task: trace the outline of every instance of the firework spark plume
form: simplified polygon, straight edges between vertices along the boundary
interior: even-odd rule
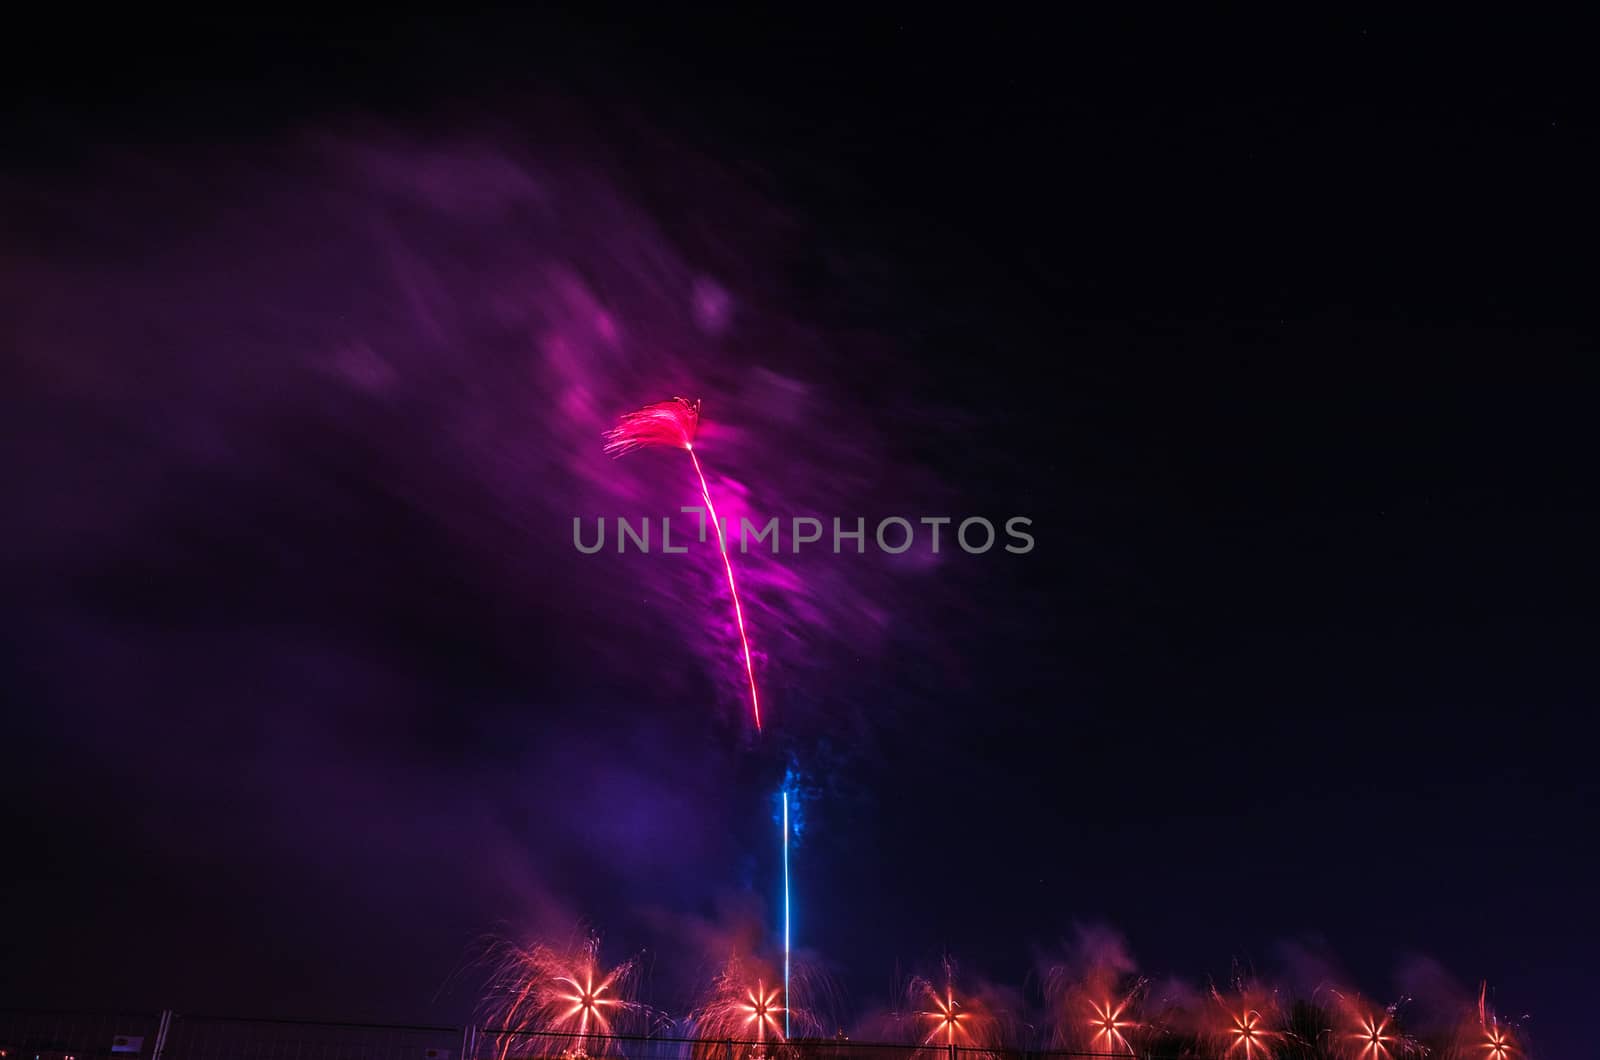
[[[505,942],[494,949],[494,962],[481,1018],[494,1036],[494,1060],[528,1056],[580,1057],[606,1054],[614,1044],[611,1036],[632,1033],[649,1013],[633,999],[637,957],[607,969],[600,961],[598,937],[590,936],[578,945],[565,950],[539,943],[527,947]]]
[[[1519,1042],[1512,1026],[1501,1019],[1489,1003],[1487,983],[1480,983],[1475,1009],[1458,1034],[1449,1060],[1520,1060],[1528,1054],[1523,1044]]]
[[[1150,1028],[1139,1012],[1149,981],[1134,974],[1134,964],[1122,939],[1106,929],[1080,929],[1080,936],[1067,961],[1049,966],[1044,975],[1044,988],[1054,1047],[1113,1055],[1134,1055],[1136,1043]]]
[[[1279,1054],[1286,1037],[1280,1025],[1276,997],[1267,991],[1242,985],[1227,997],[1212,987],[1211,997],[1217,1008],[1210,1023],[1212,1036],[1225,1060],[1270,1060]]]
[[[906,993],[917,1044],[976,1049],[995,1049],[1000,1047],[1005,1036],[1000,1018],[985,1001],[960,986],[958,969],[954,960],[948,956],[942,959],[940,973],[937,977],[913,977]]]
[[[762,1053],[768,1044],[777,1045],[785,1040],[785,1018],[803,1034],[814,1032],[817,1022],[805,1007],[791,1007],[790,999],[784,995],[782,971],[766,968],[735,956],[716,975],[699,1005],[692,1012],[688,1021],[692,1038],[706,1047],[696,1055],[721,1056],[722,1043],[731,1042],[753,1043],[751,1057]]]
[[[1333,1054],[1353,1060],[1389,1060],[1420,1055],[1426,1052],[1417,1041],[1401,1031],[1396,1004],[1386,1008],[1369,1003],[1358,995],[1332,991],[1334,1003],[1331,1007],[1331,1022],[1325,1033],[1333,1043]]]

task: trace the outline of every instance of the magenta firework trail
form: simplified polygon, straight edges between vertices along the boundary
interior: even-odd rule
[[[715,508],[703,470],[693,445],[699,422],[700,402],[679,397],[645,406],[620,417],[617,426],[605,433],[605,453],[617,457],[640,448],[658,446],[684,449],[688,452],[697,476],[708,515],[715,531],[733,606],[748,683],[753,719],[758,733],[762,728],[760,703],[738,589],[723,529]]]

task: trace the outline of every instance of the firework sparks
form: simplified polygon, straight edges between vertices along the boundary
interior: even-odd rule
[[[599,962],[599,938],[592,937],[568,953],[543,944],[526,947],[507,944],[500,947],[500,958],[492,975],[485,1016],[497,1033],[496,1060],[508,1060],[513,1050],[528,1051],[530,1042],[543,1034],[560,1040],[565,1046],[559,1050],[562,1056],[579,1057],[603,1050],[609,1036],[619,1032],[617,1017],[644,1012],[629,996],[638,962],[630,960],[607,970]],[[530,1051],[543,1054],[550,1050],[538,1046]]]
[[[753,670],[753,663],[740,598],[724,531],[709,490],[708,483],[694,446],[699,423],[700,401],[676,397],[669,401],[653,404],[623,415],[616,426],[605,433],[605,453],[617,457],[644,447],[682,448],[688,452],[699,483],[707,514],[715,532],[732,601],[744,667],[746,671],[753,721],[758,732],[763,728],[759,696]]]
[[[692,448],[698,430],[700,402],[677,397],[668,401],[656,403],[620,416],[617,426],[605,432],[605,452],[609,455],[618,456],[646,447]]]
[[[942,1036],[948,1045],[954,1045],[958,1038],[966,1040],[966,1032],[962,1023],[969,1015],[960,1011],[954,995],[953,984],[947,982],[942,996],[931,984],[926,984],[927,1001],[931,1008],[917,1012],[919,1020],[931,1023],[931,1028],[923,1040],[923,1044],[930,1044]]]
[[[1426,1055],[1427,1051],[1401,1029],[1397,1010],[1404,1000],[1386,1008],[1372,1005],[1356,994],[1330,990],[1336,1006],[1332,1014],[1331,1026],[1326,1030],[1337,1054],[1350,1060],[1387,1060],[1416,1055]]]
[[[1489,1004],[1487,981],[1480,983],[1476,1009],[1477,1045],[1475,1049],[1468,1049],[1465,1055],[1475,1057],[1479,1060],[1510,1060],[1518,1054],[1513,1037]]]
[[[1222,1010],[1219,1036],[1228,1060],[1270,1060],[1279,1041],[1284,1038],[1283,1033],[1275,1029],[1266,1012],[1273,1011],[1271,995],[1256,991],[1246,991],[1241,983],[1240,993],[1230,1000],[1223,998],[1213,987],[1212,996]]]
[[[913,1006],[912,1010],[921,1044],[988,1048],[996,1044],[999,1036],[997,1021],[991,1018],[984,1007],[971,998],[961,999],[956,992],[956,965],[950,957],[943,960],[943,982],[939,983],[920,977],[912,979],[908,991]]]
[[[1053,1041],[1058,1047],[1110,1055],[1134,1055],[1133,1038],[1147,1030],[1135,1014],[1149,984],[1143,977],[1128,978],[1133,965],[1119,947],[1106,938],[1086,938],[1079,941],[1083,952],[1073,954],[1066,962],[1052,966],[1045,977],[1045,992],[1053,1025]]]
[[[1055,1021],[1055,1043],[1079,1056],[1130,1057],[1165,1048],[1222,1060],[1272,1060],[1291,1055],[1339,1057],[1343,1060],[1397,1060],[1434,1055],[1459,1060],[1526,1060],[1530,1046],[1518,1024],[1499,1019],[1481,998],[1476,1012],[1464,1006],[1427,1038],[1413,1037],[1400,1013],[1405,997],[1385,1008],[1354,993],[1319,986],[1317,996],[1287,1007],[1285,996],[1272,986],[1238,979],[1226,994],[1211,986],[1208,998],[1191,1007],[1180,985],[1152,1000],[1147,979],[1131,977],[1129,964],[1052,968],[1044,987]],[[817,1018],[818,1011],[837,1012],[837,997],[827,977],[801,959],[793,969],[801,1004],[796,1009],[776,947],[763,958],[730,958],[682,1024],[640,1005],[632,995],[638,959],[607,967],[599,958],[597,938],[566,948],[502,944],[479,1021],[493,1047],[486,1060],[597,1060],[628,1055],[634,1035],[653,1032],[646,1017],[659,1018],[658,1027],[682,1028],[692,1043],[678,1055],[685,1060],[771,1060],[794,1046],[791,1030],[803,1040],[835,1025]],[[912,978],[895,1011],[882,1013],[880,1027],[918,1055],[956,1049],[971,1058],[1005,1056],[1031,1028],[1009,1021],[1004,988],[967,993],[952,958],[945,957],[938,976]],[[746,926],[748,946],[770,932],[752,920]]]
[[[796,1034],[816,1033],[820,1023],[806,1007],[796,1007],[786,992],[779,987],[772,967],[760,962],[747,962],[736,956],[723,967],[688,1018],[689,1035],[697,1042],[690,1055],[693,1060],[725,1060],[730,1042],[746,1047],[742,1054],[753,1060],[766,1055],[767,1046],[788,1041],[787,1023],[792,1018]],[[796,978],[801,981],[804,996],[804,968],[796,969]]]

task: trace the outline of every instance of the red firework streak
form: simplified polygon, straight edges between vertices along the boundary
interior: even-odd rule
[[[760,705],[740,599],[723,529],[710,494],[707,482],[693,445],[699,422],[700,402],[679,397],[649,405],[620,417],[617,426],[605,433],[605,453],[620,456],[640,448],[657,447],[681,448],[689,453],[716,536],[732,601],[748,682],[753,718],[758,733],[762,728]]]

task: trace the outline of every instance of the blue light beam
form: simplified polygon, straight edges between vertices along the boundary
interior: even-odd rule
[[[791,938],[789,866],[789,801],[787,789],[783,793],[783,867],[784,901],[784,1033],[786,1041],[790,1036],[790,952]]]

